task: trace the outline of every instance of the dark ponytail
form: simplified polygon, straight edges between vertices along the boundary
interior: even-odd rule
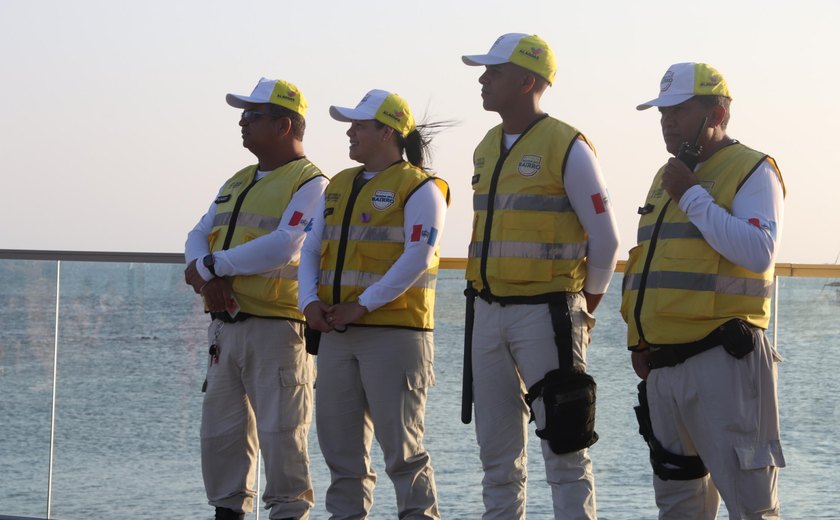
[[[432,138],[425,139],[418,128],[414,130],[404,138],[400,137],[398,141],[405,154],[407,161],[419,168],[424,169],[426,162],[430,160],[429,147]]]
[[[433,122],[425,122],[417,125],[416,129],[404,137],[397,134],[397,142],[401,152],[405,152],[406,160],[415,166],[422,169],[426,169],[432,158],[431,149],[431,143],[433,139],[439,132],[456,124],[454,121],[437,121]]]

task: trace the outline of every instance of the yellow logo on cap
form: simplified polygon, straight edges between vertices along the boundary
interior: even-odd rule
[[[697,63],[695,66],[695,76],[694,95],[716,95],[731,98],[727,84],[721,73],[709,65],[704,63]]]
[[[538,47],[531,47],[530,50],[524,49],[520,49],[520,53],[532,58],[539,60],[540,56],[543,52],[543,49]]]
[[[302,93],[292,84],[282,80],[278,80],[275,84],[272,95],[272,102],[278,105],[282,106],[299,114],[304,117],[307,107],[307,103]]]
[[[521,38],[510,58],[510,62],[532,71],[544,78],[550,83],[553,83],[556,70],[556,63],[554,55],[547,43],[537,36],[534,35]]]
[[[396,94],[389,94],[381,104],[376,117],[378,121],[397,130],[403,137],[414,131],[416,127],[414,119],[407,104],[403,98]]]
[[[295,91],[289,90],[284,94],[280,91],[277,95],[277,97],[285,99],[292,101],[296,100],[297,93]]]

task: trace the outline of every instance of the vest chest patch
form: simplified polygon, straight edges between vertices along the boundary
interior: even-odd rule
[[[377,190],[371,198],[372,205],[378,210],[384,210],[391,206],[395,203],[395,192],[383,190]]]
[[[231,199],[231,194],[226,194],[228,195],[222,195],[217,197],[214,201],[215,204],[219,204],[227,202]]]
[[[518,164],[518,171],[522,176],[531,177],[537,174],[541,167],[541,163],[542,157],[538,155],[523,155]]]

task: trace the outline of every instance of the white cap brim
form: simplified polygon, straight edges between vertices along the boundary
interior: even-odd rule
[[[329,112],[332,118],[338,121],[345,122],[349,122],[363,120],[371,120],[375,119],[375,114],[371,114],[365,111],[354,108],[330,106]]]
[[[694,94],[680,94],[676,95],[672,95],[660,96],[637,106],[636,109],[641,111],[653,107],[668,107],[677,105],[686,101],[694,97]]]
[[[491,55],[462,55],[462,61],[466,64],[472,66],[480,66],[497,65],[507,63],[509,59]]]
[[[265,104],[270,102],[266,99],[259,99],[249,96],[244,96],[232,94],[226,94],[226,102],[232,107],[245,109],[250,105],[261,104]]]

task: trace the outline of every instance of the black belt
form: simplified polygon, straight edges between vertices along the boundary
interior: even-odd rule
[[[711,333],[702,339],[697,341],[680,344],[667,344],[651,345],[651,354],[649,362],[649,368],[653,369],[665,367],[672,367],[682,363],[691,357],[706,351],[712,348],[723,345],[724,341],[723,332],[730,322],[714,329]],[[748,328],[753,326],[747,324]]]
[[[236,317],[232,317],[225,311],[223,312],[210,312],[210,315],[213,320],[219,320],[226,323],[232,323],[245,321],[249,318],[257,316],[242,312],[237,313]]]
[[[476,291],[472,289],[478,297],[488,303],[498,303],[503,306],[507,305],[522,304],[532,305],[536,304],[553,303],[551,302],[561,301],[565,302],[565,298],[566,292],[545,293],[531,296],[497,296],[484,289],[480,291]]]

